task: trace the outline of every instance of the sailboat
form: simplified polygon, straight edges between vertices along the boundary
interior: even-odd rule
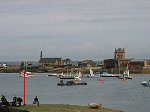
[[[82,75],[80,71],[79,72],[77,76],[75,76],[75,80],[79,81],[80,80],[81,80]]]
[[[126,69],[121,77],[118,78],[120,79],[132,79],[132,77],[129,72],[128,65],[127,65]]]
[[[63,71],[62,74],[61,73],[58,77],[61,79],[75,79],[75,78],[72,74],[68,74],[68,68],[67,70],[67,74],[63,74]]]
[[[99,76],[94,74],[93,70],[90,68],[90,74],[86,77],[91,78],[98,78]]]

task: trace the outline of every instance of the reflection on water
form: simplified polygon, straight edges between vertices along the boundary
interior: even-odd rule
[[[33,77],[27,78],[27,104],[31,104],[33,102],[33,98],[38,95],[40,103],[46,104],[47,103],[63,103],[67,104],[86,105],[92,102],[101,103],[105,106],[111,108],[122,110],[126,112],[149,112],[150,108],[150,87],[144,87],[140,85],[140,82],[144,80],[148,80],[150,79],[150,75],[133,75],[133,80],[123,81],[119,79],[115,78],[104,78],[104,82],[102,82],[95,78],[84,78],[83,80],[87,82],[89,84],[84,86],[80,85],[76,86],[57,86],[57,84],[60,80],[58,78],[54,77],[48,77],[46,73],[45,74],[39,73],[40,74],[35,74],[35,77]],[[0,93],[1,95],[5,95],[8,100],[11,101],[14,96],[15,95],[19,96],[23,98],[23,78],[19,77],[17,73],[11,73],[5,74],[7,73],[1,73],[0,76]]]

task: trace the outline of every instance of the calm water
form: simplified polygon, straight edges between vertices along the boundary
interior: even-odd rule
[[[27,104],[31,104],[33,100],[33,99],[36,95],[39,97],[40,103],[46,104],[47,103],[62,103],[67,104],[86,105],[92,102],[101,103],[106,107],[122,110],[126,112],[150,112],[150,87],[144,87],[140,85],[140,82],[144,80],[150,80],[150,75],[131,75],[133,76],[133,80],[123,81],[119,79],[115,78],[104,78],[104,83],[101,83],[98,79],[94,78],[84,78],[82,79],[88,83],[88,85],[86,86],[80,86],[82,85],[63,87],[57,86],[59,79],[55,77],[51,77],[45,76],[48,74],[37,73],[39,74],[35,74],[35,77],[28,78],[27,81]],[[0,95],[5,95],[8,100],[8,101],[12,101],[12,99],[15,95],[19,96],[23,98],[23,78],[19,77],[18,78],[18,74],[12,73],[1,73],[0,76]]]

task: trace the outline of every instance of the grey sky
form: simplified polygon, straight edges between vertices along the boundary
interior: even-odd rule
[[[0,61],[10,61],[31,60],[38,61],[40,52],[42,49],[44,57],[55,57],[70,58],[73,60],[91,59],[96,60],[102,60],[108,58],[113,58],[114,54],[114,49],[119,47],[121,48],[125,48],[126,52],[126,57],[129,58],[133,57],[139,59],[145,59],[150,58],[150,49],[149,51],[150,43],[150,0],[0,0]]]

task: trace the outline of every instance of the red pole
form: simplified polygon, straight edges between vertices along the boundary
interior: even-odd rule
[[[24,107],[26,104],[26,70],[24,70]]]

